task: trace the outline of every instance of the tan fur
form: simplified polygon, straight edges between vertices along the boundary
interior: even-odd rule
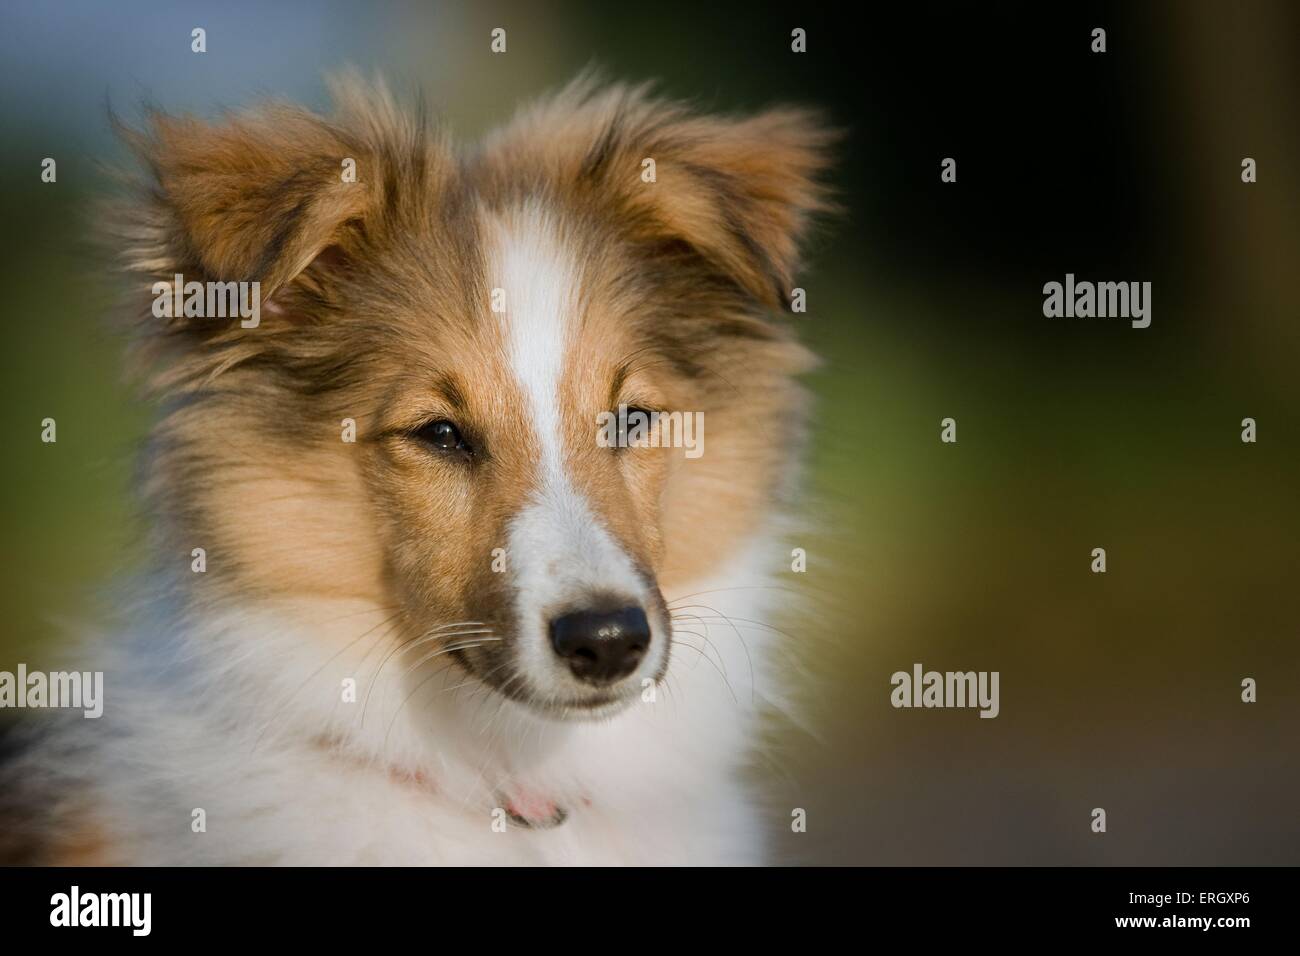
[[[128,232],[152,238],[131,252],[152,281],[180,270],[188,278],[263,279],[281,310],[254,333],[227,327],[151,366],[157,382],[200,399],[163,421],[155,491],[186,532],[174,548],[208,545],[215,571],[204,584],[288,597],[338,591],[430,609],[438,619],[491,620],[502,582],[487,569],[505,523],[532,488],[537,451],[511,378],[476,244],[486,216],[508,215],[530,196],[545,196],[565,215],[562,230],[584,264],[582,345],[565,380],[569,449],[584,492],[637,561],[671,582],[696,576],[720,559],[769,501],[797,439],[803,401],[789,376],[809,366],[807,355],[763,315],[789,288],[807,218],[827,205],[814,176],[824,164],[829,134],[807,113],[782,109],[743,119],[701,117],[633,88],[597,89],[588,79],[524,112],[468,161],[457,161],[446,141],[411,125],[386,92],[350,78],[335,84],[342,110],[331,122],[286,106],[264,108],[215,127],[156,115],[152,135],[132,137],[157,174],[166,201]],[[705,411],[710,453],[687,469],[667,450],[652,450],[618,461],[592,443],[594,415],[630,395],[670,408]],[[475,476],[429,459],[403,432],[442,415],[471,425],[492,465]],[[435,389],[440,380],[451,382],[470,407],[454,410]],[[355,447],[338,441],[342,418],[356,419],[362,439]],[[275,369],[303,364],[310,397]],[[339,182],[344,157],[358,159],[358,184]],[[640,181],[644,157],[656,159],[658,183]],[[327,263],[307,264],[327,246],[338,253]],[[621,372],[623,395],[609,392]]]
[[[334,84],[339,112],[325,119],[286,105],[266,106],[214,124],[154,114],[147,130],[125,132],[152,175],[144,189],[112,207],[110,231],[133,278],[131,315],[138,367],[163,409],[151,442],[147,496],[157,515],[155,549],[163,565],[184,565],[192,548],[207,549],[208,572],[185,580],[189,603],[258,599],[307,608],[315,595],[344,595],[399,610],[394,642],[448,620],[486,621],[509,634],[508,578],[491,572],[491,555],[537,482],[538,441],[512,376],[501,327],[489,310],[490,281],[481,247],[486,228],[543,199],[582,269],[578,348],[570,351],[561,401],[566,461],[580,493],[645,574],[665,588],[699,577],[729,554],[779,496],[801,438],[805,399],[792,377],[812,361],[772,313],[788,296],[808,221],[828,204],[817,181],[831,136],[814,116],[789,108],[738,119],[699,116],[637,88],[599,88],[586,79],[523,113],[475,153],[464,154],[405,115],[385,89],[350,76]],[[673,449],[610,450],[594,442],[595,416],[622,402],[706,413],[708,454],[688,464]],[[272,304],[255,331],[218,319],[154,319],[148,288],[178,272],[193,280],[260,281]],[[411,438],[413,429],[438,417],[456,421],[477,449],[472,463],[440,458]],[[465,662],[484,674],[507,650],[505,645],[472,650]],[[85,833],[60,858],[95,859],[96,841]],[[356,159],[359,183],[340,181],[343,159]],[[643,158],[656,159],[658,182],[640,181]],[[357,421],[357,444],[340,441],[341,422]]]

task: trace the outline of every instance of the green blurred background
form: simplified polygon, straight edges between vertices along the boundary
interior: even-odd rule
[[[322,72],[350,63],[419,89],[464,139],[504,119],[515,105],[596,62],[614,79],[660,79],[663,90],[724,110],[791,100],[821,106],[849,135],[834,179],[847,213],[818,236],[804,277],[810,313],[793,319],[827,362],[809,380],[820,400],[808,489],[825,531],[807,540],[809,608],[781,621],[807,674],[808,726],[774,724],[757,772],[773,795],[770,822],[778,861],[837,863],[1298,863],[1300,543],[1300,308],[1300,9],[1289,3],[953,4],[855,14],[808,5],[587,3],[8,3],[1,14],[4,331],[0,368],[4,441],[0,669],[53,667],[63,635],[93,614],[96,590],[139,561],[132,486],[134,451],[150,417],[123,386],[115,344],[100,322],[113,294],[85,240],[89,203],[106,188],[100,168],[123,157],[108,133],[107,105],[133,118],[142,101],[207,115],[269,93],[325,108]],[[889,707],[890,675],[917,662],[939,670],[1000,670],[1001,716]],[[1082,279],[1153,282],[1153,326],[1137,331],[1121,320],[1043,318],[1041,285],[1069,272]],[[508,28],[508,54],[489,53],[489,30]],[[957,158],[958,183],[940,184],[939,160]],[[939,421],[957,419],[959,443],[940,444]],[[790,807],[807,809],[808,833],[790,833]],[[1108,574],[1089,573],[1092,548],[1107,548]],[[1090,833],[1091,808],[1107,808],[1108,834]],[[1241,678],[1258,680],[1259,703],[1240,703]],[[1094,26],[1108,29],[1108,53],[1088,51]],[[40,183],[40,160],[58,159],[58,183]],[[58,444],[39,442],[42,418],[58,420]],[[206,28],[208,53],[190,53],[189,30]],[[809,53],[789,52],[794,26],[808,30]],[[1258,160],[1259,183],[1240,182],[1242,157]],[[1240,442],[1240,420],[1258,420],[1258,443]]]

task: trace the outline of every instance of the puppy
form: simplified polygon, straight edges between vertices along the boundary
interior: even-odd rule
[[[78,652],[106,672],[104,718],[49,721],[11,772],[30,803],[21,815],[28,859],[56,864],[747,864],[763,860],[764,835],[754,798],[740,778],[762,708],[783,698],[770,618],[790,556],[781,536],[792,513],[807,401],[795,378],[812,360],[781,323],[810,222],[829,206],[822,180],[834,134],[809,112],[781,108],[743,118],[704,116],[639,89],[580,80],[526,109],[475,149],[462,149],[396,102],[382,84],[347,75],[333,82],[336,110],[328,119],[279,103],[211,122],[152,113],[143,130],[121,130],[148,173],[106,216],[129,286],[130,363],[159,409],[142,470],[152,566],[115,624]]]

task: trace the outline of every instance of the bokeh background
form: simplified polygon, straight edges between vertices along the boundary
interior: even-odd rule
[[[131,489],[134,449],[150,417],[121,381],[116,346],[99,321],[113,294],[85,243],[89,202],[106,187],[100,168],[123,157],[108,131],[107,106],[133,118],[143,101],[207,115],[270,94],[326,107],[322,73],[348,63],[383,70],[399,87],[419,88],[462,136],[473,137],[592,62],[619,79],[659,78],[663,90],[724,110],[791,100],[820,106],[849,132],[834,179],[847,213],[820,234],[803,278],[811,309],[793,320],[827,362],[809,379],[819,401],[808,492],[825,531],[808,538],[807,605],[780,622],[807,674],[803,726],[775,721],[755,773],[770,792],[774,858],[781,862],[911,864],[1300,863],[1300,586],[1300,307],[1300,7],[1286,2],[909,5],[909,11],[691,2],[262,3],[8,2],[0,12],[1,171],[0,306],[1,521],[0,669],[52,667],[66,630],[93,613],[95,590],[140,561]],[[890,708],[890,674],[917,662],[938,670],[999,670],[1002,714]],[[1153,323],[1042,317],[1042,284],[1069,271],[1082,279],[1153,282]],[[508,28],[509,53],[492,56],[487,39],[493,26]],[[940,444],[939,421],[957,419],[959,443]],[[40,444],[40,421],[57,418],[59,443]],[[958,183],[940,183],[940,159],[958,159]],[[58,159],[58,184],[39,182],[44,156]],[[1107,548],[1108,573],[1090,573],[1091,548]],[[207,29],[208,53],[190,53],[189,30]],[[790,29],[807,29],[808,53],[790,53]],[[790,807],[807,810],[808,832],[790,833]],[[1090,832],[1091,808],[1107,808],[1108,833]],[[1107,29],[1108,53],[1090,53],[1090,30]],[[1239,441],[1244,416],[1259,421],[1258,443]],[[1240,182],[1244,156],[1258,160],[1259,183]],[[1244,676],[1258,680],[1258,703],[1239,701]]]

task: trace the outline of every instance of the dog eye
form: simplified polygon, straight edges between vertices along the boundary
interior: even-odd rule
[[[615,451],[631,447],[639,447],[647,443],[649,439],[648,430],[654,427],[656,413],[640,406],[627,406],[625,417],[620,416],[618,420],[618,440]],[[637,440],[633,441],[630,433],[634,429],[640,429],[636,432]]]
[[[466,453],[472,453],[472,449],[464,440],[456,426],[451,421],[440,419],[425,424],[415,431],[414,436],[421,441],[435,449],[442,451],[460,451]]]

